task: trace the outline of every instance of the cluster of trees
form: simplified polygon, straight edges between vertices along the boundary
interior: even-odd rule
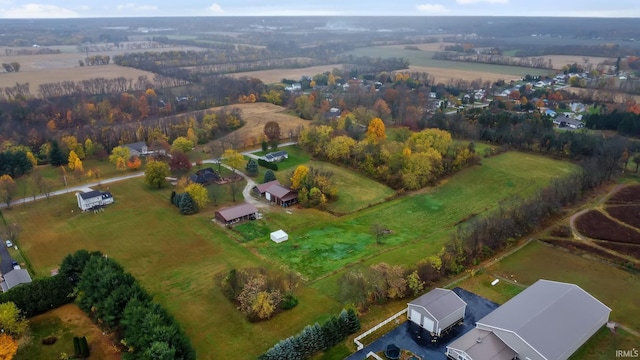
[[[196,213],[205,208],[209,202],[209,197],[207,189],[201,184],[191,182],[188,178],[184,177],[177,182],[176,190],[171,193],[170,200],[172,204],[180,209],[180,213],[184,215],[191,215]]]
[[[379,118],[373,118],[370,122],[363,140],[357,141],[344,133],[351,121],[349,117],[344,117],[344,121],[337,122],[335,128],[325,125],[309,128],[302,131],[299,138],[299,144],[315,156],[357,168],[369,175],[382,181],[395,188],[417,189],[434,182],[445,173],[455,172],[468,165],[478,161],[473,146],[452,146],[452,135],[446,131],[438,129],[427,129],[413,134],[409,130],[399,131],[394,139],[386,139],[385,123]]]
[[[328,201],[337,199],[337,189],[332,178],[333,174],[331,171],[319,169],[312,167],[308,167],[304,165],[299,165],[292,173],[290,177],[291,184],[291,188],[298,191],[298,200],[301,205],[308,207],[313,207],[321,205]]]
[[[107,55],[93,55],[86,57],[83,62],[83,60],[79,60],[79,65],[82,66],[92,66],[103,65],[107,65],[111,62],[111,57]]]
[[[462,54],[454,52],[436,52],[433,56],[434,59],[455,61],[482,63],[515,66],[519,66],[546,69],[552,69],[553,67],[551,60],[547,61],[544,57],[519,57],[505,56],[494,54],[480,54],[476,53],[470,54]]]
[[[31,283],[27,283],[11,289],[10,291],[0,294],[0,303],[5,303],[9,302],[13,303],[21,310],[21,314],[28,318],[41,314],[50,310],[71,302],[74,300],[73,285],[69,278],[64,275],[59,274],[49,277],[34,279]]]
[[[360,270],[352,270],[344,274],[338,281],[339,291],[339,297],[342,302],[350,304],[360,309],[367,309],[369,305],[383,303],[390,300],[401,299],[407,296],[414,296],[421,292],[425,285],[425,281],[417,278],[417,273],[408,269],[403,266],[392,266],[385,263],[380,263]]]
[[[126,350],[123,354],[123,359],[155,358],[160,359],[195,359],[195,353],[188,338],[175,320],[161,307],[152,301],[151,297],[139,284],[132,275],[126,272],[118,263],[98,252],[90,252],[81,250],[64,258],[60,268],[60,275],[70,280],[78,294],[77,303],[82,310],[93,316],[109,329],[116,330]]]
[[[0,154],[0,175],[8,175],[14,178],[21,176],[30,172],[37,164],[37,160],[29,148],[25,146],[7,146]]]
[[[317,322],[312,326],[306,326],[299,334],[280,341],[270,349],[259,357],[259,360],[299,360],[308,359],[320,351],[324,351],[334,346],[347,337],[360,329],[360,322],[355,311],[351,308],[348,310],[343,310],[338,317],[333,316],[320,326]]]
[[[298,305],[298,299],[294,296],[294,291],[299,282],[299,278],[293,273],[277,273],[269,271],[263,268],[246,268],[238,270],[233,269],[221,279],[220,286],[223,293],[228,299],[238,305],[239,310],[251,321],[259,321],[269,319],[281,311],[290,309]]]
[[[16,62],[13,62],[9,63],[2,63],[2,65],[5,70],[5,72],[19,72],[21,65],[20,67],[20,63]]]
[[[27,331],[29,326],[28,322],[24,317],[19,308],[12,302],[0,303],[0,327],[3,331],[0,335],[0,358],[5,359],[13,359],[18,349],[18,341]]]
[[[609,113],[602,113],[588,114],[585,118],[585,126],[590,129],[599,130],[613,130],[617,131],[621,134],[637,137],[640,136],[640,114],[631,112],[619,111],[616,109]]]

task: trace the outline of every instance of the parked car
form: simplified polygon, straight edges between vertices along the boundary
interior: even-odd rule
[[[13,269],[21,269],[21,268],[18,262],[14,260],[12,262]]]
[[[5,243],[7,247],[12,247],[13,245],[13,244],[10,240],[6,240]]]

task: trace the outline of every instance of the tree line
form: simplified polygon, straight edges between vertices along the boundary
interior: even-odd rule
[[[259,357],[258,360],[299,360],[308,359],[320,351],[326,351],[360,329],[360,323],[356,313],[351,307],[349,310],[342,310],[338,317],[333,316],[321,325],[316,323],[312,326],[308,325],[298,334],[283,340],[279,342]]]
[[[463,54],[452,52],[437,52],[433,54],[433,59],[456,61],[482,63],[515,66],[519,66],[544,69],[552,69],[553,67],[551,61],[547,61],[544,57],[515,57],[490,54]]]

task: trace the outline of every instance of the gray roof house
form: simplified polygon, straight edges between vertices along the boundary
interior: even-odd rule
[[[104,192],[97,190],[91,190],[93,191],[83,192],[84,193],[77,192],[76,195],[79,208],[84,211],[97,207],[108,205],[113,203],[114,201],[112,194],[108,191]]]
[[[435,288],[409,303],[407,313],[408,319],[436,336],[440,336],[442,332],[459,323],[464,317],[467,305],[456,293],[451,290],[439,288]]]
[[[469,332],[448,345],[446,354],[450,359],[479,360],[509,360],[514,359],[547,360],[566,360],[608,321],[611,309],[596,299],[577,285],[546,280],[540,280],[477,322],[474,330]]]
[[[144,141],[140,141],[142,142],[138,142],[121,145],[125,147],[129,148],[130,156],[134,156],[135,155],[137,156],[144,155],[148,154],[148,147]]]
[[[23,269],[15,269],[3,275],[3,280],[0,284],[3,292],[6,292],[12,288],[19,285],[26,283],[31,283],[32,280],[27,270]]]
[[[288,154],[286,151],[280,150],[282,151],[272,152],[267,154],[262,157],[262,159],[268,162],[275,162],[283,160],[288,158]]]

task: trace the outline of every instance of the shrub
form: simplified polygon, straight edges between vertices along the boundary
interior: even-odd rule
[[[284,297],[280,305],[281,309],[286,310],[292,309],[292,308],[296,307],[298,303],[298,299],[291,293],[287,293]]]
[[[90,353],[87,340],[85,336],[84,336],[79,340],[80,350],[80,357],[82,358],[86,358],[90,356]]]
[[[274,171],[278,171],[278,167],[277,163],[274,163],[268,162],[262,159],[258,159],[258,164],[261,166]]]
[[[51,345],[55,343],[57,341],[57,337],[52,335],[47,337],[46,337],[42,339],[42,344],[45,345]]]
[[[81,351],[80,345],[80,341],[79,337],[74,337],[73,339],[74,353],[75,357],[80,357]]]

